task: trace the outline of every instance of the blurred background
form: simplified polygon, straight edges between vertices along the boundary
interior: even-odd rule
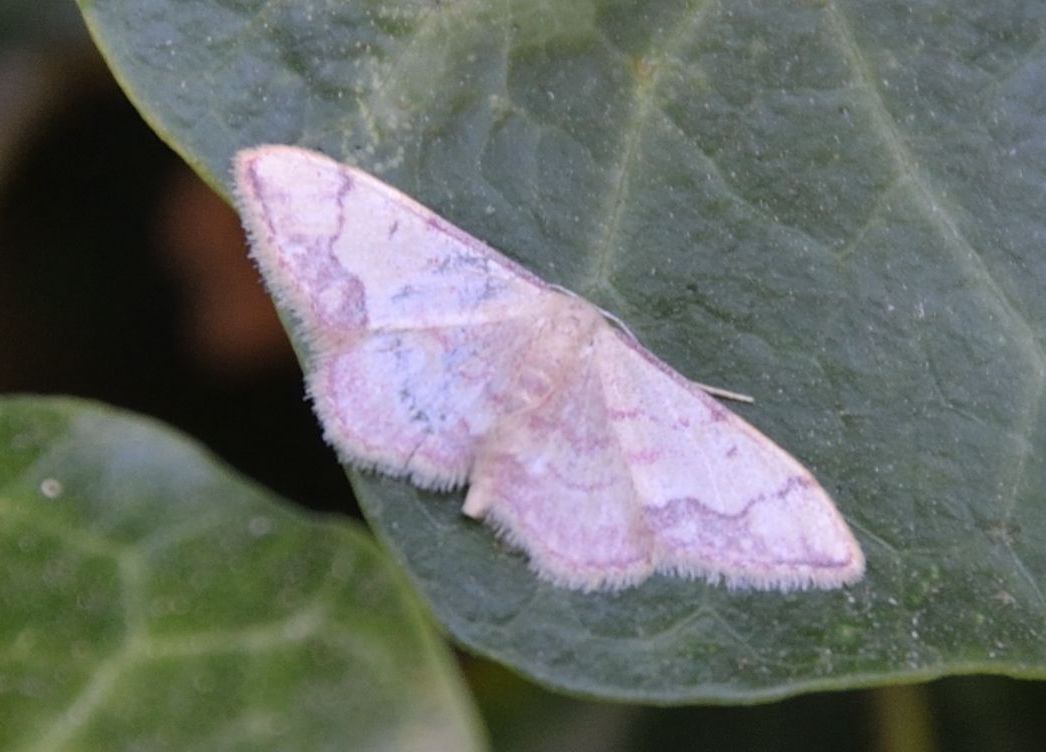
[[[74,4],[4,0],[0,8],[0,391],[62,393],[92,398],[152,415],[190,434],[236,468],[298,504],[320,511],[360,517],[346,478],[319,431],[303,395],[300,370],[255,270],[248,262],[237,216],[146,125],[120,92],[88,38]],[[922,685],[811,695],[773,704],[748,707],[651,708],[584,701],[547,692],[495,664],[463,654],[459,657],[497,750],[837,750],[1046,750],[1046,684],[991,677],[959,677]]]

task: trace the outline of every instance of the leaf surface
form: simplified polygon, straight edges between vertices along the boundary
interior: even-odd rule
[[[357,477],[355,487],[369,517],[459,641],[552,685],[592,695],[661,702],[757,700],[800,692],[982,670],[1035,677],[1046,674],[1046,498],[1044,394],[1046,383],[1046,267],[1042,208],[1046,203],[1046,9],[1040,2],[764,2],[325,2],[81,0],[94,36],[138,108],[178,151],[228,194],[228,161],[238,148],[271,141],[307,145],[369,169],[548,279],[577,291],[622,318],[651,350],[689,377],[754,395],[757,404],[735,408],[813,469],[853,526],[869,560],[867,579],[846,591],[781,595],[736,593],[665,577],[620,594],[580,595],[535,582],[522,559],[458,513],[461,497],[423,494],[402,483]]]
[[[0,742],[2,749],[212,750],[307,749],[413,750],[483,748],[473,710],[452,661],[401,574],[355,524],[303,514],[217,464],[197,446],[159,424],[92,403],[61,399],[4,397],[0,402],[0,553],[4,574],[0,581]]]

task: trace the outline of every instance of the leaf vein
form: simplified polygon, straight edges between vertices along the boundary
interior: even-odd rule
[[[679,48],[691,38],[713,3],[708,2],[696,10],[687,23],[676,23],[673,33],[660,45],[656,56],[650,52],[633,65],[638,69],[632,73],[635,83],[632,93],[632,106],[619,143],[619,158],[612,169],[611,183],[603,209],[602,230],[589,255],[592,260],[588,275],[591,288],[606,289],[612,287],[609,282],[613,269],[615,242],[618,236],[629,193],[629,178],[635,164],[644,127],[648,124],[650,117],[658,111],[654,104],[665,67],[678,56]]]
[[[928,175],[918,167],[917,161],[909,149],[885,103],[866,60],[853,35],[849,22],[835,3],[831,2],[827,7],[828,20],[841,51],[854,75],[857,84],[865,93],[870,104],[871,122],[884,139],[890,159],[898,173],[906,178],[912,187],[914,198],[931,225],[945,241],[957,262],[973,277],[982,283],[1001,311],[1019,333],[1035,362],[1035,383],[1028,396],[1033,408],[1023,411],[1020,425],[1013,427],[1020,437],[1028,439],[1036,427],[1043,394],[1046,349],[1029,321],[1016,305],[992,271],[983,256],[964,235],[955,217],[957,209],[951,208],[940,190],[936,188]],[[1011,511],[1026,471],[1027,449],[1020,445],[1014,453],[1015,463],[1007,472],[1013,479],[1007,504]]]

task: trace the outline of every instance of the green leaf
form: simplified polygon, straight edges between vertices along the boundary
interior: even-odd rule
[[[217,464],[197,446],[154,422],[75,399],[9,398],[0,399],[0,555],[0,746],[4,749],[208,750],[225,749],[481,749],[473,711],[446,649],[433,633],[410,589],[365,533],[348,523],[303,514]]]
[[[538,583],[521,558],[458,513],[461,497],[423,494],[402,483],[357,477],[355,487],[369,517],[460,642],[554,686],[594,695],[655,702],[750,701],[817,689],[859,686],[971,671],[1046,676],[1046,503],[1044,391],[1046,384],[1046,262],[1042,253],[1046,176],[1046,15],[1039,0],[928,2],[524,2],[194,2],[83,0],[82,6],[98,45],[144,115],[191,163],[228,193],[228,162],[235,149],[265,141],[304,144],[369,168],[553,282],[572,288],[625,320],[647,346],[687,376],[754,395],[757,404],[736,409],[812,467],[854,527],[870,563],[866,580],[847,591],[789,594],[732,593],[703,584],[660,577],[622,594],[581,595]]]

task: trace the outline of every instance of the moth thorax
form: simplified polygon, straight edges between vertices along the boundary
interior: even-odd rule
[[[597,309],[582,301],[562,296],[536,324],[531,342],[517,372],[515,393],[525,409],[540,403],[561,386],[568,374],[568,370],[579,368],[579,360],[591,345],[595,331],[602,321]]]

